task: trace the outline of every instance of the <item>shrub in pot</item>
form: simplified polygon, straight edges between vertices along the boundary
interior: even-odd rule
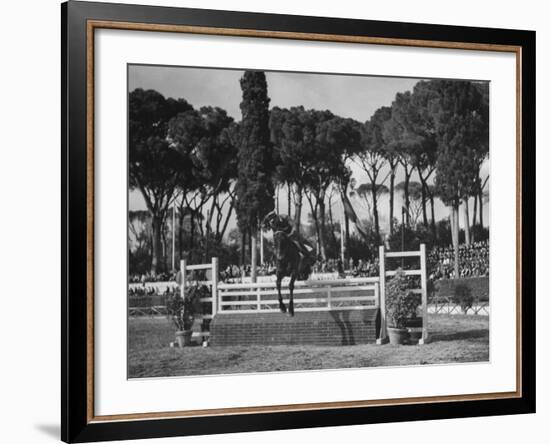
[[[202,312],[202,304],[200,299],[204,297],[209,297],[209,291],[207,287],[202,285],[194,285],[186,289],[184,299],[180,294],[176,294],[167,300],[167,311],[170,319],[176,329],[175,336],[177,342],[180,347],[191,345],[192,330],[193,324],[196,316]]]
[[[409,284],[404,272],[399,268],[395,275],[386,285],[386,312],[387,326],[389,339],[391,344],[403,344],[408,338],[409,334],[407,328],[407,324],[412,319],[416,318],[417,307],[420,306],[421,296],[411,291]]]

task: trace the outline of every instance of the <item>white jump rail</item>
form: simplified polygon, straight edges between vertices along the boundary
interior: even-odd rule
[[[331,281],[296,281],[294,291],[294,302],[296,311],[352,310],[378,307],[378,278],[356,278],[352,279],[338,279]],[[242,313],[275,312],[279,311],[278,302],[278,293],[274,282],[257,283],[221,284],[217,286],[219,302],[219,313]],[[280,289],[284,301],[288,303],[289,290],[287,285]]]
[[[391,252],[391,251],[385,253],[385,257],[388,258],[393,258],[412,257],[421,256],[421,252],[419,251],[405,251]]]

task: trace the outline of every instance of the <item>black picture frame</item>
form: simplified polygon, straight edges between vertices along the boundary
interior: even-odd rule
[[[61,5],[62,102],[62,215],[62,326],[61,436],[64,442],[82,442],[160,437],[361,424],[530,413],[535,412],[535,119],[535,32],[528,31],[359,20],[130,5],[70,1]],[[519,396],[494,399],[440,400],[402,404],[392,402],[383,405],[261,412],[243,412],[226,415],[215,415],[106,421],[96,420],[90,415],[89,376],[93,369],[88,358],[93,325],[87,296],[93,289],[90,274],[90,239],[89,222],[91,214],[90,203],[89,159],[87,149],[91,137],[88,131],[87,82],[89,74],[87,43],[90,20],[132,23],[191,26],[323,35],[438,42],[447,43],[457,42],[488,45],[509,45],[520,48],[521,108],[521,128],[518,163],[520,167],[518,188],[521,228],[519,236],[521,256],[518,264],[521,280],[518,290],[522,295],[519,322],[520,352],[519,356],[521,392]]]

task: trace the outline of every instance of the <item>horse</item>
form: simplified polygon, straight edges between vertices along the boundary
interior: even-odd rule
[[[312,252],[313,248],[297,233],[293,229],[287,217],[271,212],[264,219],[263,226],[273,231],[273,236],[275,249],[276,267],[276,285],[278,296],[279,307],[282,313],[286,313],[287,309],[283,301],[281,293],[281,281],[286,276],[290,276],[289,289],[289,295],[288,312],[290,316],[294,316],[294,311],[293,292],[296,279],[304,280],[308,278],[311,273],[314,260]]]

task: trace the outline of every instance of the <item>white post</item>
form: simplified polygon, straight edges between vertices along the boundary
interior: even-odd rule
[[[379,336],[377,340],[378,345],[386,343],[387,334],[386,325],[386,311],[385,288],[386,279],[385,264],[385,250],[383,244],[379,248],[379,307],[381,319],[380,322],[380,329]]]
[[[212,316],[215,316],[218,311],[218,293],[217,289],[218,285],[218,257],[212,257],[211,262],[211,274],[212,292],[211,290],[212,298]]]
[[[419,344],[425,344],[429,341],[428,332],[428,319],[427,296],[427,278],[426,257],[426,253],[425,244],[422,243],[420,246],[420,257],[421,273],[422,307],[422,336],[419,340]]]
[[[331,285],[327,286],[327,308],[330,310],[332,307],[331,288]]]

